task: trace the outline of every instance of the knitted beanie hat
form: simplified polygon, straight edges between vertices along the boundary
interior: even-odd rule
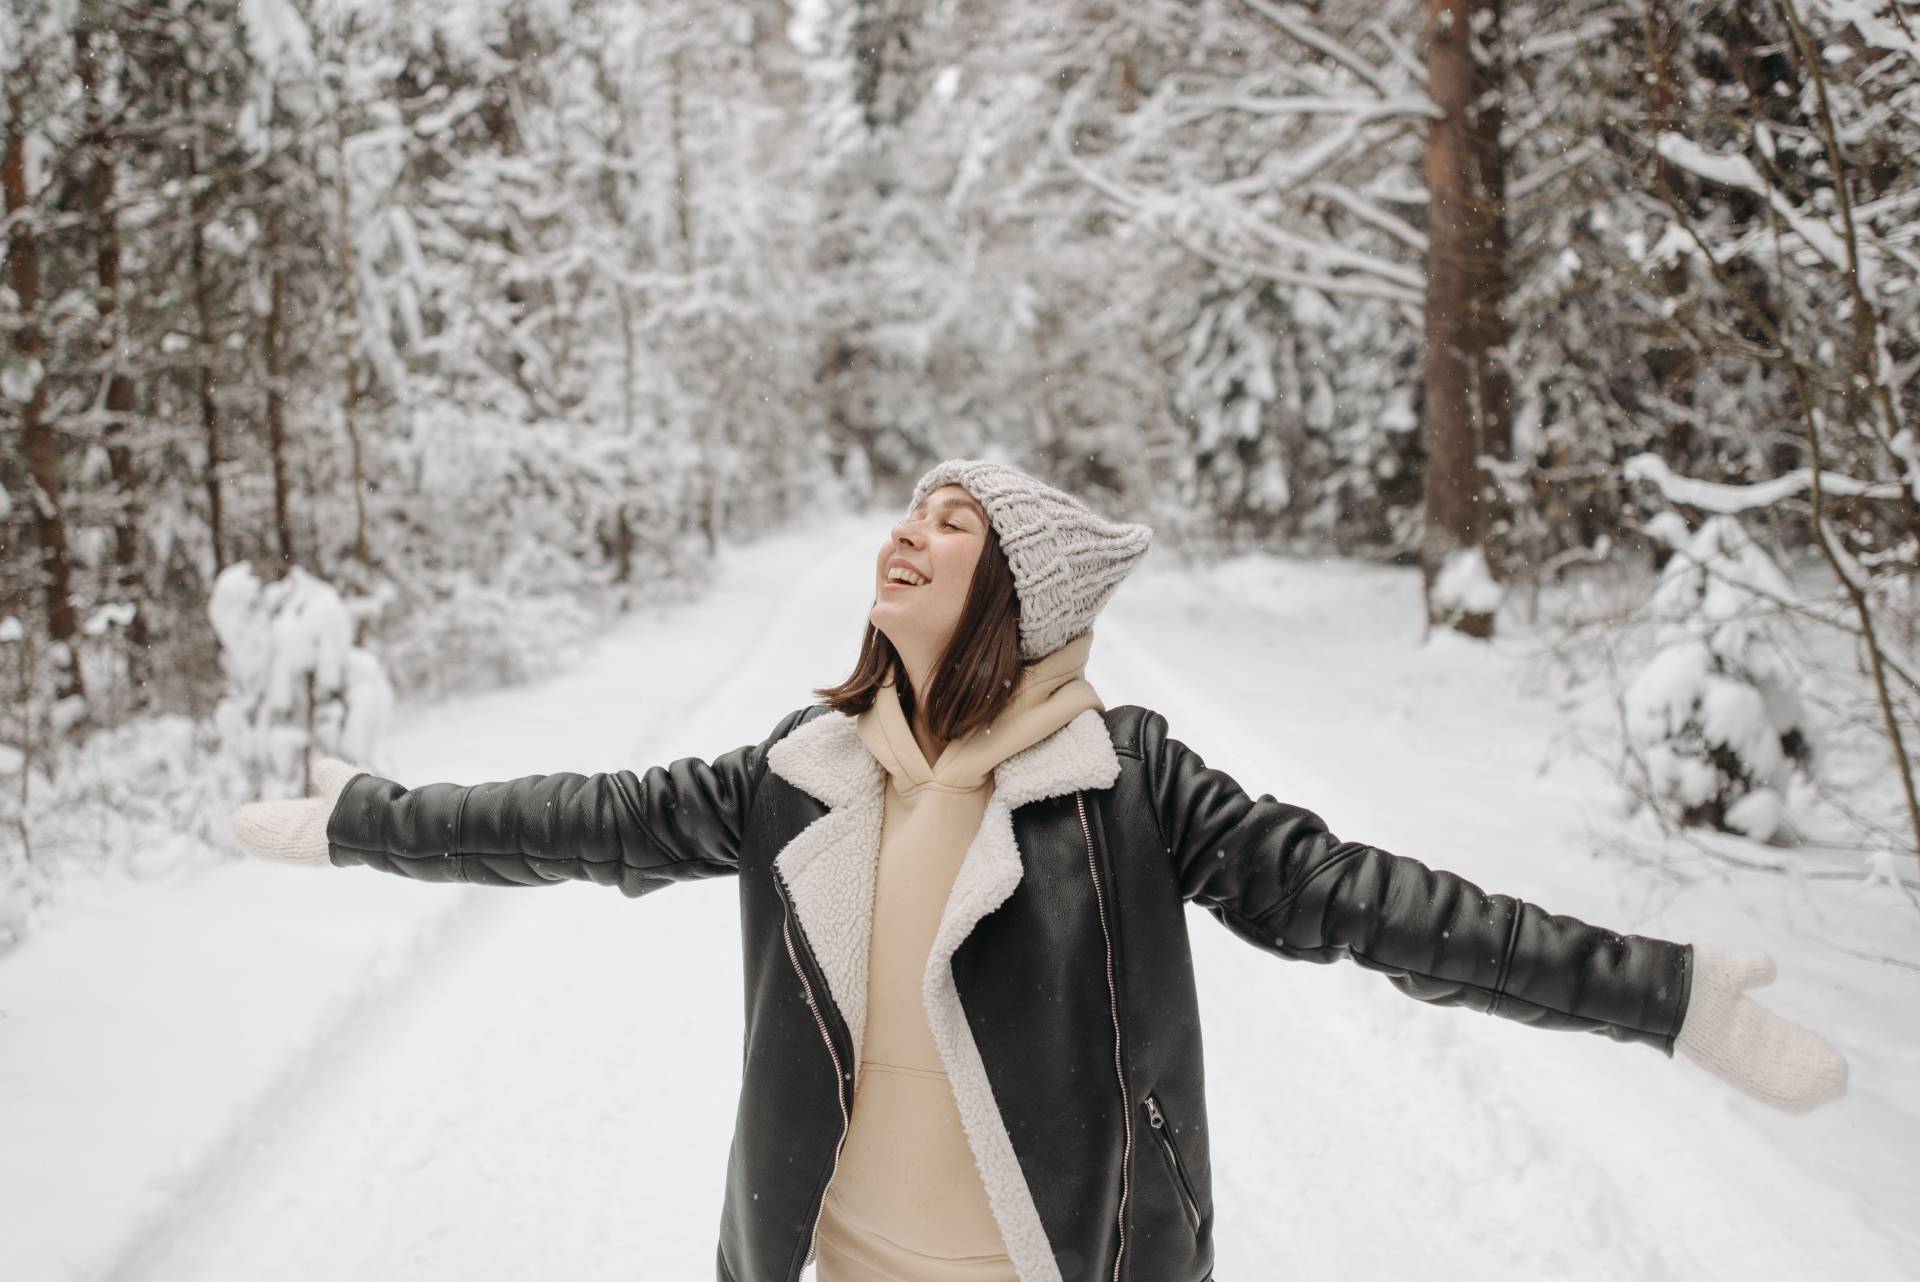
[[[1144,524],[1111,521],[1095,513],[1076,498],[1009,465],[982,459],[949,459],[931,468],[917,483],[907,511],[910,515],[934,488],[959,483],[985,508],[1011,569],[1019,605],[1020,654],[1025,661],[1041,658],[1087,630],[1132,566],[1148,549],[1153,531]]]

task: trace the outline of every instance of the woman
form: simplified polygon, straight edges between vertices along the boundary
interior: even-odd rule
[[[927,472],[875,561],[876,597],[853,677],[781,719],[762,743],[645,770],[407,788],[332,759],[321,764],[317,799],[250,804],[235,814],[235,836],[255,853],[316,863],[361,864],[416,879],[519,887],[589,879],[637,897],[681,880],[738,876],[747,990],[743,1071],[716,1262],[720,1282],[792,1282],[818,1256],[818,1282],[1205,1282],[1213,1276],[1213,1213],[1200,1032],[1183,905],[1196,900],[1249,943],[1284,957],[1359,962],[1415,998],[1681,1053],[1762,1100],[1800,1112],[1845,1091],[1847,1063],[1820,1036],[1761,1009],[1741,993],[1773,974],[1766,954],[1731,954],[1589,926],[1366,844],[1338,840],[1313,811],[1244,791],[1139,706],[1105,707],[1083,675],[1095,616],[1150,543],[1148,527],[1105,520],[1073,497],[1001,463],[950,459]]]

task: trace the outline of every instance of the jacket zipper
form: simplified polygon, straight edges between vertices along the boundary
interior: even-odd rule
[[[817,1245],[818,1224],[822,1216],[826,1192],[837,1172],[838,1162],[848,1129],[848,1113],[843,1083],[844,1073],[825,1021],[818,1006],[810,983],[799,962],[790,931],[790,906],[783,890],[781,895],[783,907],[783,937],[791,964],[802,985],[806,1000],[828,1050],[834,1066],[836,1082],[836,1101],[841,1111],[842,1129],[836,1144],[832,1168],[814,1212],[807,1254],[801,1265],[801,1274],[814,1261]]]
[[[1075,791],[1076,806],[1087,847],[1090,873],[1096,897],[1096,904],[1106,947],[1106,973],[1115,1037],[1115,1065],[1122,1098],[1124,1135],[1121,1195],[1117,1215],[1118,1244],[1113,1269],[1113,1281],[1118,1282],[1125,1246],[1126,1207],[1129,1189],[1129,1171],[1131,1159],[1131,1105],[1123,1067],[1117,997],[1114,980],[1112,936],[1109,929],[1091,835],[1086,816],[1083,793]]]
[[[1150,1124],[1158,1136],[1165,1153],[1169,1159],[1178,1183],[1186,1212],[1195,1232],[1200,1228],[1201,1216],[1192,1192],[1191,1184],[1172,1136],[1171,1129],[1167,1124],[1156,1097],[1150,1092],[1142,1102],[1148,1113]]]

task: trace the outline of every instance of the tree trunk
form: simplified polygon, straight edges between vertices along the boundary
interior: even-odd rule
[[[695,246],[692,239],[690,201],[690,175],[685,145],[681,50],[676,48],[668,59],[670,142],[674,164],[675,212],[683,271],[690,276],[695,268]],[[698,501],[697,520],[704,537],[709,556],[717,554],[718,539],[717,512],[718,479],[707,433],[696,429],[701,489]]]
[[[269,301],[263,336],[267,378],[266,397],[266,421],[272,478],[275,525],[278,535],[280,575],[288,574],[295,562],[295,546],[289,508],[288,483],[285,453],[284,404],[285,355],[282,342],[282,326],[285,298],[285,271],[281,256],[282,234],[282,211],[276,203],[266,214],[264,238],[269,274]]]
[[[35,372],[31,397],[19,406],[29,494],[38,538],[50,637],[63,649],[56,692],[57,698],[85,697],[77,646],[79,628],[71,593],[71,567],[61,504],[59,444],[45,416],[44,342],[38,327],[41,277],[37,240],[28,217],[22,95],[17,86],[8,85],[5,159],[0,160],[0,181],[11,225],[7,245],[8,277],[22,320],[15,339],[17,356]]]
[[[120,596],[133,604],[135,612],[128,629],[126,663],[133,707],[147,707],[151,635],[149,625],[151,604],[140,562],[138,473],[126,437],[132,426],[134,384],[118,365],[122,339],[119,308],[121,253],[116,212],[111,208],[116,176],[113,152],[104,131],[105,112],[101,97],[100,71],[90,28],[82,24],[75,31],[76,57],[86,103],[89,148],[93,154],[85,188],[86,206],[93,219],[96,242],[98,336],[101,366],[106,379],[104,437],[114,492],[116,588]]]
[[[345,385],[343,407],[345,428],[349,441],[356,522],[353,558],[363,566],[370,566],[372,560],[367,540],[365,493],[364,454],[357,421],[357,292],[352,237],[349,165],[340,110],[336,109],[335,120],[338,208],[338,252],[342,283],[342,301],[346,322],[342,340]]]
[[[186,148],[190,210],[189,268],[199,333],[199,366],[198,393],[207,454],[205,476],[214,576],[227,565],[224,549],[222,490],[219,475],[221,460],[221,434],[215,390],[215,344],[212,295],[205,262],[203,197],[199,190],[198,137],[192,110],[191,76],[181,79],[181,94],[187,128],[194,133]]]
[[[616,565],[615,583],[630,583],[632,576],[632,555],[634,548],[634,539],[625,503],[616,505],[612,549]]]
[[[1680,129],[1682,104],[1668,59],[1678,39],[1677,24],[1666,0],[1650,0],[1644,11],[1647,56],[1641,79],[1650,127],[1655,136]],[[1658,338],[1650,347],[1646,359],[1655,382],[1656,394],[1675,407],[1692,411],[1698,374],[1698,360],[1678,321],[1671,319],[1667,337]],[[1694,470],[1695,431],[1690,414],[1670,416],[1658,439],[1658,452],[1679,472],[1690,475]],[[1678,300],[1686,294],[1691,278],[1690,255],[1676,252],[1667,264],[1652,266],[1650,274],[1657,289],[1667,298]],[[1683,200],[1691,198],[1693,178],[1663,155],[1654,155],[1655,184]],[[1798,466],[1798,459],[1785,467]]]
[[[1508,334],[1504,305],[1507,290],[1503,155],[1498,141],[1504,116],[1497,54],[1502,0],[1428,0],[1428,92],[1443,114],[1430,128],[1427,162],[1429,209],[1425,350],[1426,527],[1422,547],[1423,575],[1430,590],[1444,562],[1457,551],[1483,547],[1490,527],[1489,492],[1475,458],[1481,452],[1503,460],[1511,456],[1511,388],[1505,363]],[[1476,636],[1491,632],[1492,615],[1468,611],[1435,618]]]
[[[676,48],[668,57],[670,145],[674,163],[674,207],[683,271],[691,275],[694,264],[694,248],[691,229],[690,194],[690,176],[686,156],[684,134],[684,107],[682,91],[682,49]]]

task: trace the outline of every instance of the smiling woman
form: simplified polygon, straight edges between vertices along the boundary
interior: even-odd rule
[[[981,836],[995,835],[996,776],[1024,751],[1061,738],[1077,719],[1106,709],[1084,674],[1094,614],[1151,541],[1148,527],[1102,519],[1070,496],[993,463],[953,461],[923,476],[908,512],[877,551],[876,593],[855,674],[842,686],[814,691],[852,721],[864,752],[886,772],[876,852],[870,869],[850,865],[845,886],[873,885],[864,949],[839,949],[826,931],[826,976],[846,976],[857,1089],[820,1207],[815,1238],[822,1282],[1013,1282],[1032,1273],[1040,1242],[1021,1232],[1031,1195],[994,1161],[1005,1126],[971,1065],[942,973],[941,926],[972,898],[961,868],[970,857],[976,873],[989,868]],[[1094,590],[1042,594],[1039,585],[1052,570],[1072,562],[1072,583]]]

